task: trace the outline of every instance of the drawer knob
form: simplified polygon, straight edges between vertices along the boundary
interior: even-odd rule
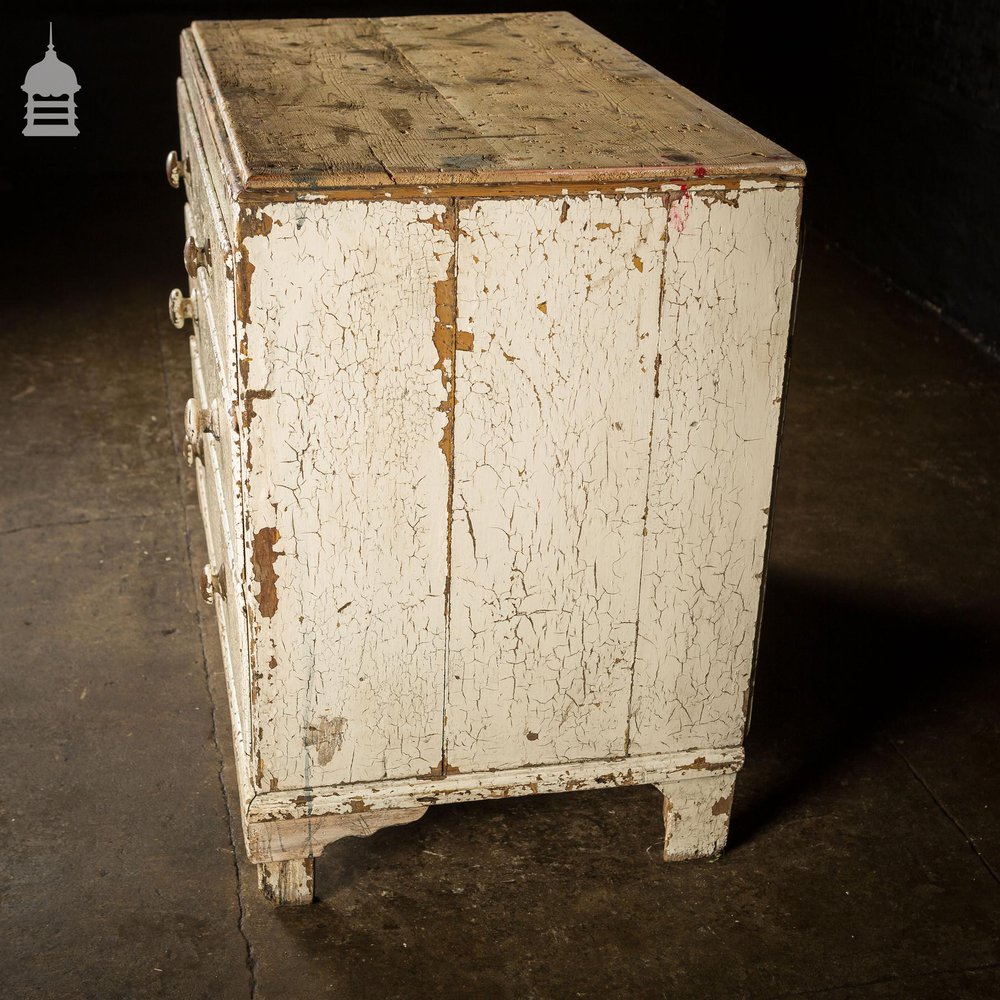
[[[205,564],[202,569],[200,579],[200,587],[203,600],[208,604],[214,604],[216,595],[225,599],[226,593],[225,571],[223,566],[214,572],[209,564]]]
[[[174,149],[167,154],[166,165],[166,174],[168,182],[175,189],[180,187],[181,179],[187,176],[187,168],[185,163]]]
[[[203,459],[204,451],[202,434],[213,431],[210,411],[199,406],[194,398],[190,398],[185,405],[184,423],[185,427],[185,456],[188,465],[193,465],[196,459]]]
[[[204,246],[199,246],[193,237],[188,237],[184,242],[183,256],[186,272],[192,278],[196,278],[199,266],[208,269],[211,265],[211,258],[210,241],[206,240]]]
[[[170,293],[168,300],[168,313],[173,326],[178,329],[183,329],[186,319],[192,319],[196,317],[195,304],[195,295],[193,291],[191,297],[185,297],[180,289],[175,288]]]

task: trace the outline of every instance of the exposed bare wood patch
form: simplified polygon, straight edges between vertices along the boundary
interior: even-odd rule
[[[733,799],[732,792],[716,801],[712,806],[712,816],[728,815],[731,810]]]
[[[440,762],[428,772],[417,776],[420,779],[425,781],[434,780],[447,776],[461,773],[459,769],[448,762],[447,758],[443,755]]]
[[[418,805],[407,808],[373,811],[363,810],[351,813],[308,817],[304,820],[276,820],[250,824],[248,853],[252,861],[269,865],[275,862],[320,856],[326,846],[344,838],[370,836],[383,828],[418,821],[425,813],[428,807]]]
[[[245,250],[241,248],[240,259],[234,273],[236,319],[243,324],[247,324],[250,320],[251,286],[252,278],[255,267],[246,254]]]
[[[265,898],[278,905],[307,905],[313,903],[314,893],[314,862],[312,857],[303,858],[298,857],[290,860],[279,860],[257,864],[258,886]]]
[[[266,618],[272,618],[277,611],[278,601],[276,584],[278,576],[274,569],[276,557],[285,553],[275,551],[274,546],[280,536],[276,527],[260,528],[254,533],[252,547],[252,562],[254,578],[259,588],[256,598],[260,615]]]
[[[334,754],[343,749],[345,737],[349,721],[341,717],[328,718],[320,717],[308,726],[304,741],[307,747],[315,748],[318,762],[320,766],[328,764],[333,758]]]
[[[243,408],[243,417],[244,427],[249,427],[255,415],[255,401],[262,400],[270,399],[273,394],[272,390],[266,389],[253,389],[247,388],[242,392]]]

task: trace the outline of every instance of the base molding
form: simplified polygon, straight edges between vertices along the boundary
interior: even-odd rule
[[[255,863],[281,862],[318,857],[327,845],[344,838],[369,836],[386,827],[413,822],[421,818],[427,810],[427,805],[409,808],[389,809],[351,814],[331,814],[283,820],[272,820],[247,824],[247,850],[249,859]]]
[[[318,857],[328,844],[347,837],[368,836],[384,827],[417,821],[431,805],[601,788],[653,784],[665,792],[670,787],[670,802],[685,804],[682,812],[676,803],[669,822],[679,831],[693,824],[693,816],[705,811],[695,803],[712,796],[717,788],[728,787],[730,794],[736,773],[744,762],[741,746],[644,756],[613,761],[604,760],[452,775],[434,779],[399,779],[370,784],[353,784],[320,789],[258,794],[247,806],[244,822],[249,860],[257,864]],[[677,833],[675,856],[680,856],[684,835]],[[723,796],[722,792],[706,807],[710,809]],[[683,791],[690,784],[690,795]]]
[[[409,779],[294,792],[258,794],[249,804],[244,823],[249,860],[257,865],[260,888],[266,897],[279,904],[312,902],[314,862],[328,844],[347,837],[367,836],[389,826],[420,820],[430,805],[608,787],[653,784],[662,792],[665,831],[664,859],[670,861],[712,857],[720,853],[726,842],[736,774],[744,761],[741,746],[637,757],[615,761],[604,760],[471,774],[453,774],[433,780]]]
[[[356,783],[319,788],[257,793],[247,805],[246,818],[249,824],[273,820],[312,819],[329,814],[355,814],[449,803],[610,787],[657,784],[663,781],[700,777],[710,774],[736,773],[745,761],[742,746],[724,748],[709,748],[608,760],[604,759],[471,773],[452,773],[442,777],[393,779],[372,783]]]

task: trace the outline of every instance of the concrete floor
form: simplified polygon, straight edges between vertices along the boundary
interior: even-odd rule
[[[997,672],[1000,366],[817,241],[807,251],[794,350],[753,726],[734,808],[730,851],[717,863],[662,864],[659,795],[645,787],[433,809],[418,823],[332,846],[317,865],[318,905],[277,911],[260,899],[230,811],[235,795],[215,624],[196,596],[193,569],[205,560],[191,478],[178,453],[181,410],[189,391],[187,343],[166,321],[165,293],[182,279],[180,199],[157,182],[86,187],[85,204],[22,198],[9,231],[28,234],[8,268],[2,321],[0,488],[0,997],[5,998],[467,998],[922,998],[1000,996],[1000,676]]]

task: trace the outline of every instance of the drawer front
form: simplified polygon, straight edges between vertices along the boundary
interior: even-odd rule
[[[236,710],[237,738],[245,757],[251,756],[251,739],[249,691],[249,666],[240,574],[232,560],[218,508],[216,483],[211,461],[206,454],[207,462],[199,458],[195,463],[198,498],[209,554],[210,570],[223,581],[213,600],[230,690],[230,696]]]
[[[202,434],[202,444],[206,465],[213,464],[218,471],[219,480],[216,491],[220,507],[219,522],[224,525],[230,550],[235,553],[242,553],[242,507],[240,485],[240,466],[236,432],[233,425],[232,398],[225,391],[215,355],[210,345],[206,348],[202,335],[204,328],[201,323],[195,322],[196,335],[191,338],[192,364],[197,402],[201,408],[211,413],[213,433]]]
[[[197,282],[200,290],[199,317],[215,340],[217,352],[222,361],[223,376],[227,385],[235,389],[236,381],[235,293],[232,277],[233,248],[208,171],[205,147],[195,124],[185,90],[182,86],[179,91],[179,110],[182,154],[186,163],[185,180],[188,202],[185,208],[185,233],[200,247],[208,246],[210,263],[197,269]]]
[[[241,536],[232,534],[228,514],[222,498],[225,494],[225,480],[220,461],[221,449],[213,435],[206,433],[202,435],[202,453],[194,465],[199,505],[208,549],[210,570],[224,581],[213,601],[215,608],[226,664],[239,717],[240,739],[246,755],[250,755],[249,700],[249,663],[243,590],[243,564]],[[208,404],[209,397],[202,374],[205,369],[201,364],[196,339],[191,337],[191,347],[193,380],[196,400],[203,408]]]

